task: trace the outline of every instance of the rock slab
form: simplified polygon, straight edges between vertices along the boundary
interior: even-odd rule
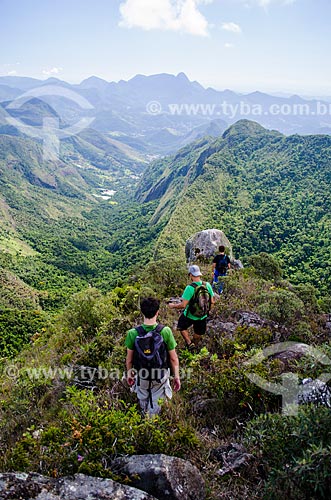
[[[203,479],[198,469],[188,461],[178,458],[160,454],[158,455],[135,455],[123,458],[118,458],[112,462],[112,470],[116,473],[130,478],[130,484],[139,489],[146,491],[160,500],[205,500],[205,488]]]
[[[89,500],[159,500],[145,492],[129,486],[123,485],[109,479],[105,479],[78,474],[71,477],[66,477],[55,479],[32,473],[28,474],[24,473],[2,473],[0,476],[0,500]]]
[[[209,259],[214,256],[218,253],[218,247],[223,244],[229,251],[229,256],[231,260],[233,260],[232,251],[232,247],[229,241],[224,232],[217,229],[206,229],[195,234],[186,241],[185,251],[187,262],[198,262],[203,259]]]

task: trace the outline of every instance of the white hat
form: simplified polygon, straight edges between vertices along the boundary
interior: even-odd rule
[[[199,266],[195,265],[191,265],[193,266],[190,266],[188,271],[191,275],[196,277],[198,276],[202,276],[202,274],[200,270]]]

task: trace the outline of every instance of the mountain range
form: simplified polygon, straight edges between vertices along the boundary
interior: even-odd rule
[[[83,478],[93,496],[91,475],[102,485],[108,477],[127,484],[128,473],[119,474],[118,460],[135,458],[147,454],[148,468],[152,457],[180,457],[186,484],[193,468],[182,459],[189,459],[204,473],[198,484],[206,484],[208,498],[280,498],[286,490],[291,498],[328,498],[330,487],[330,392],[323,380],[330,353],[331,261],[331,135],[320,132],[331,127],[317,116],[298,134],[283,134],[304,126],[287,115],[275,131],[247,118],[230,124],[221,117],[156,114],[159,105],[164,109],[172,102],[207,103],[220,93],[190,81],[182,73],[176,77],[170,75],[138,76],[128,82],[109,83],[93,77],[75,86],[53,79],[44,82],[26,78],[4,78],[0,84],[0,233],[0,373],[1,387],[0,470],[21,472],[14,477],[21,480],[23,472],[39,478],[35,486],[30,482],[14,491],[13,475],[3,474],[14,496],[27,498],[45,487],[45,477]],[[142,320],[138,311],[143,297],[156,296],[161,300],[160,322],[175,327],[179,312],[167,306],[173,297],[180,296],[188,280],[184,249],[186,238],[207,227],[223,230],[231,243],[234,256],[241,259],[245,268],[227,273],[222,294],[214,304],[202,343],[189,351],[176,333],[183,386],[172,402],[163,405],[160,418],[143,418],[122,375],[127,331]],[[301,396],[300,406],[264,389],[278,383],[293,371],[296,397]],[[61,140],[57,157],[46,157],[46,136],[32,132],[43,129],[47,120],[55,124]],[[273,97],[258,93],[243,97],[226,90],[223,97],[236,104],[241,98],[269,106]],[[85,116],[96,119],[71,135],[67,129]],[[204,279],[210,279],[212,262],[200,261]],[[289,416],[284,410],[298,406],[298,414]],[[27,101],[15,99],[34,88]],[[254,374],[268,385],[252,383]],[[298,97],[277,102],[303,102]],[[146,101],[155,113],[146,113]]]
[[[331,275],[328,267],[331,257],[331,251],[329,242],[331,205],[330,194],[331,170],[331,137],[326,135],[304,136],[295,135],[288,137],[278,132],[266,130],[254,121],[242,120],[228,128],[221,137],[202,139],[180,150],[174,155],[152,162],[144,173],[136,192],[136,200],[141,203],[158,202],[149,224],[163,223],[163,228],[155,247],[155,258],[159,259],[171,254],[184,256],[185,241],[195,232],[211,227],[222,229],[233,243],[235,254],[241,258],[260,252],[265,252],[276,255],[280,259],[285,274],[293,283],[308,282],[327,294],[331,288]]]
[[[242,118],[256,121],[268,129],[275,129],[285,134],[331,134],[331,111],[329,102],[303,98],[296,95],[288,97],[273,96],[258,91],[247,94],[241,94],[228,90],[220,91],[210,88],[205,88],[196,81],[191,82],[183,72],[177,75],[161,74],[148,76],[137,75],[128,81],[109,82],[94,76],[90,77],[78,84],[70,84],[55,78],[40,80],[23,77],[0,77],[0,101],[3,109],[12,115],[13,109],[21,106],[20,96],[28,91],[48,103],[57,113],[65,123],[73,123],[84,116],[93,118],[92,128],[132,147],[147,155],[173,152],[189,143],[194,138],[202,137],[209,134],[216,136],[230,125]]]
[[[327,264],[331,258],[329,241],[330,227],[331,137],[327,135],[287,136],[264,128],[256,122],[241,120],[216,137],[199,138],[171,155],[156,160],[147,165],[134,156],[137,152],[106,134],[90,129],[62,140],[60,157],[57,162],[44,162],[40,141],[21,135],[0,134],[0,248],[13,256],[11,264],[4,267],[32,287],[39,290],[37,275],[43,284],[45,272],[51,276],[49,287],[54,287],[54,276],[60,271],[62,278],[78,279],[77,287],[83,287],[87,281],[108,289],[118,278],[143,262],[176,256],[185,261],[184,248],[186,239],[199,230],[211,227],[222,229],[232,242],[234,254],[245,261],[253,253],[267,252],[280,258],[285,275],[294,283],[312,283],[322,295],[328,294],[331,287],[331,275]],[[22,256],[17,265],[15,254]],[[26,269],[28,261],[31,267],[27,276]],[[41,107],[41,117],[45,106],[44,102]]]

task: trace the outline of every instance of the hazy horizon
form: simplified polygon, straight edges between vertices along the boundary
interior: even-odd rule
[[[52,76],[71,83],[78,83],[93,75],[108,81],[128,80],[137,74],[149,75],[162,73],[175,74],[184,72],[190,80],[218,90],[230,89],[239,92],[246,93],[257,90],[268,93],[282,93],[312,96],[331,96],[331,68],[328,64],[330,43],[329,22],[331,15],[331,4],[326,0],[319,0],[318,5],[312,0],[112,0],[100,0],[97,4],[89,0],[59,0],[55,2],[32,0],[25,4],[8,0],[1,0],[0,11],[3,22],[0,38],[2,46],[7,48],[0,57],[0,76],[23,76],[44,79]]]

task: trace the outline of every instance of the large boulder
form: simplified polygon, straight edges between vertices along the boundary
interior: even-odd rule
[[[72,477],[66,477],[55,479],[32,473],[28,474],[24,473],[4,473],[0,475],[0,500],[18,499],[31,500],[58,500],[56,499],[81,500],[85,499],[94,500],[159,500],[154,497],[141,490],[112,481],[113,480],[86,476],[82,474],[77,474]]]
[[[159,500],[205,500],[205,494],[204,481],[198,469],[189,462],[182,459],[161,454],[157,455],[151,455],[131,456],[117,459],[112,462],[112,470],[117,474],[125,478],[129,477],[130,484],[153,495]]]
[[[209,259],[218,253],[218,248],[220,245],[224,245],[231,260],[233,260],[232,247],[228,239],[223,232],[217,229],[206,229],[195,234],[186,241],[185,251],[187,262],[199,262],[200,260]]]

